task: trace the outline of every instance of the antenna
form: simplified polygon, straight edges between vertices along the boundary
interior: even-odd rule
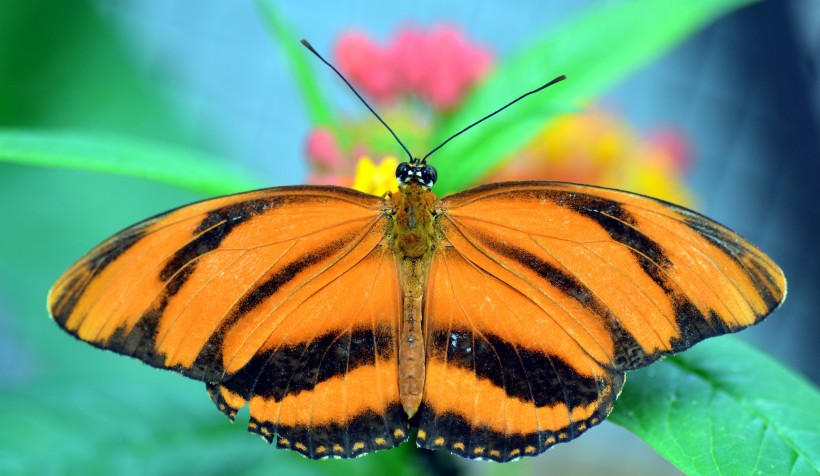
[[[491,113],[478,120],[452,135],[425,155],[420,162],[425,163],[427,158],[453,139],[473,127],[495,115],[519,101],[528,96],[538,92],[554,84],[566,79],[566,75],[562,75],[545,84],[518,97]]]
[[[565,75],[559,76],[543,85],[520,96],[501,107],[450,136],[440,144],[429,152],[419,161],[415,158],[393,130],[387,124],[364,99],[347,79],[330,63],[321,56],[306,39],[302,39],[300,43],[304,46],[337,74],[361,101],[370,111],[387,129],[405,151],[409,158],[409,163],[426,163],[426,159],[456,137],[482,122],[499,113],[513,104],[554,84],[566,79]]]
[[[384,125],[393,136],[399,144],[406,152],[411,162],[413,162],[414,158],[408,149],[399,138],[396,134],[365,100],[345,77],[331,64],[318,53],[307,40],[302,39],[300,43],[304,46],[321,60],[325,64],[333,70],[345,83],[378,120]]]

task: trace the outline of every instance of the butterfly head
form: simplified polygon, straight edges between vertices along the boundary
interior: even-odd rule
[[[435,168],[424,161],[417,158],[414,158],[408,162],[403,162],[399,164],[396,170],[396,178],[400,184],[409,184],[414,183],[428,189],[430,189],[437,180],[437,172]]]

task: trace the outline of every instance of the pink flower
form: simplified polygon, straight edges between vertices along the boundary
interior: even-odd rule
[[[352,31],[341,35],[336,46],[335,55],[338,68],[347,78],[367,95],[372,97],[379,101],[390,101],[398,94],[398,82],[393,64],[393,59],[389,51],[378,46],[364,32]]]
[[[390,47],[390,51],[401,86],[404,91],[419,91],[423,89],[428,75],[426,38],[423,32],[413,27],[405,27],[398,33]]]
[[[415,95],[431,105],[435,109],[441,111],[451,110],[459,104],[472,86],[488,72],[492,64],[492,57],[488,50],[470,43],[455,26],[439,26],[427,32],[415,27],[407,27],[401,30],[389,45],[383,48],[379,46],[363,33],[355,31],[341,35],[336,48],[336,60],[340,69],[349,80],[369,96],[381,102],[392,101],[400,95]]]
[[[492,57],[487,50],[469,43],[458,28],[446,25],[437,27],[426,34],[411,27],[405,28],[395,39],[392,48],[397,77],[401,78],[405,91],[420,96],[438,110],[449,110],[458,105],[471,87],[487,73],[492,63]]]
[[[406,142],[423,144],[432,134],[431,128],[437,117],[458,106],[470,90],[491,68],[492,57],[488,50],[472,43],[454,26],[441,26],[430,29],[408,26],[399,31],[386,45],[380,45],[363,32],[355,31],[345,33],[340,36],[335,48],[335,62],[339,69],[361,93],[381,103],[387,103],[411,97],[418,98],[430,107],[381,107],[377,109],[384,119],[401,134]],[[305,151],[311,166],[308,181],[312,183],[336,183],[356,186],[364,190],[383,191],[395,185],[395,158],[385,160],[396,154],[398,147],[375,118],[366,113],[364,119],[343,120],[334,131],[319,127],[310,132],[305,145]],[[344,142],[337,141],[343,134]]]
[[[340,166],[344,160],[344,156],[333,134],[325,128],[317,127],[310,132],[306,142],[306,155],[314,164],[327,168],[335,168]]]

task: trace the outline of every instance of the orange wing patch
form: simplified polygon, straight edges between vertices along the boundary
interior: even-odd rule
[[[206,201],[163,214],[129,228],[99,246],[69,270],[54,287],[50,296],[50,308],[55,320],[70,333],[97,346],[136,357],[154,366],[171,369],[205,382],[217,406],[231,418],[243,404],[250,401],[251,429],[270,440],[278,433],[278,443],[313,457],[348,456],[394,446],[407,438],[408,424],[398,404],[395,338],[401,310],[396,265],[383,243],[385,223],[382,199],[342,188],[318,187],[288,187],[247,193]]]

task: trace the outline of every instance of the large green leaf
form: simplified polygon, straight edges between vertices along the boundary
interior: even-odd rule
[[[221,195],[262,187],[259,183],[232,166],[191,150],[118,135],[97,133],[16,129],[0,129],[0,161],[19,164],[71,168],[124,175],[152,180],[209,195]]]
[[[433,144],[437,144],[465,126],[504,104],[518,95],[534,88],[561,74],[567,75],[567,80],[517,104],[475,129],[453,141],[435,155],[434,163],[441,171],[436,191],[444,195],[472,185],[540,131],[548,118],[558,112],[571,110],[607,91],[625,77],[670,49],[692,33],[733,9],[752,2],[749,0],[628,0],[589,10],[572,20],[536,39],[524,50],[499,66],[492,76],[470,96],[466,103],[441,125]]]
[[[702,475],[719,474],[813,475],[820,473],[820,394],[815,387],[771,358],[736,338],[727,336],[705,342],[686,352],[628,375],[628,382],[609,419],[632,431],[686,473]]]

